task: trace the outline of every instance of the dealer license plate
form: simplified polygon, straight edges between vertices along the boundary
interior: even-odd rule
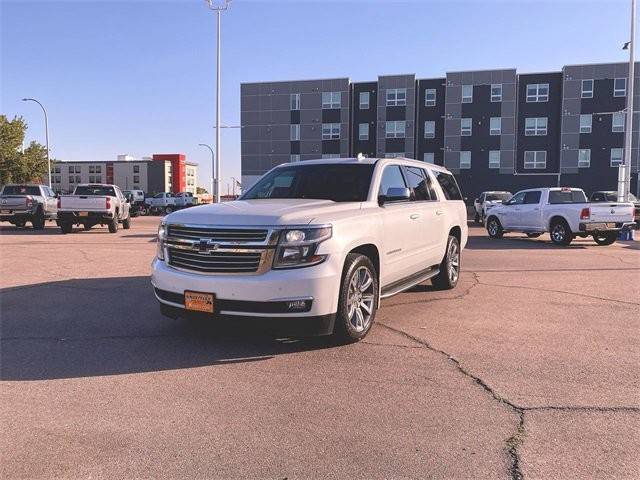
[[[214,294],[188,291],[185,291],[184,297],[185,299],[185,307],[187,310],[211,313],[214,313],[215,296]]]
[[[88,212],[84,211],[80,211],[79,213],[78,211],[78,216],[82,217],[86,217],[88,216]]]

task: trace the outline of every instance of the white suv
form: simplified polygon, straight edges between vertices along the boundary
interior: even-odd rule
[[[461,251],[467,243],[466,209],[458,186],[452,174],[442,167],[406,159],[350,159],[309,161],[278,166],[267,173],[237,201],[196,207],[173,213],[164,218],[159,228],[157,256],[153,263],[152,283],[163,314],[170,317],[206,316],[278,317],[306,326],[305,333],[315,335],[334,334],[346,341],[355,341],[364,337],[371,328],[381,298],[396,294],[428,279],[439,288],[455,288],[460,274]]]

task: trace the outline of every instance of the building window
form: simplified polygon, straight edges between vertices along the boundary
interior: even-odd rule
[[[99,165],[98,164],[95,168],[95,173],[101,173],[101,166]]]
[[[615,112],[612,116],[612,132],[624,132],[625,126],[625,114],[621,112]]]
[[[580,121],[579,132],[582,133],[591,133],[592,131],[592,115],[590,114],[581,114],[580,117]]]
[[[294,94],[290,94],[290,110],[300,110],[300,93],[292,93]]]
[[[139,176],[138,175],[134,175],[133,178],[133,182],[137,184],[141,183],[140,182]]]
[[[96,175],[95,179],[96,183],[101,183],[102,181],[102,177],[100,175]]]
[[[89,177],[89,183],[96,183],[95,178],[95,176],[91,175]]]
[[[68,173],[73,174],[74,172],[74,166],[69,166],[68,169]]]
[[[463,136],[471,136],[472,134],[472,119],[470,118],[461,118],[460,121],[460,135]]]
[[[533,102],[547,102],[549,98],[549,83],[543,84],[528,84],[526,92],[526,102],[530,103]]]
[[[591,151],[590,149],[580,149],[578,152],[578,167],[581,168],[588,168],[590,167],[590,163]]]
[[[423,154],[423,161],[426,163],[434,164],[434,154],[435,153],[429,152]]]
[[[461,102],[464,103],[472,103],[473,99],[473,85],[462,85]]]
[[[426,138],[430,139],[435,138],[435,121],[425,121],[424,124],[424,138]]]
[[[69,176],[69,183],[72,184],[74,183],[74,176]]]
[[[292,141],[296,141],[300,140],[300,125],[298,124],[294,124],[290,125],[290,140]]]
[[[618,78],[614,79],[614,89],[613,96],[616,97],[622,97],[626,96],[626,87],[627,79],[625,78]]]
[[[298,154],[291,154],[290,157],[290,161],[291,163],[295,163],[300,161],[300,155]]]
[[[75,180],[77,184],[81,183],[81,177],[78,175],[76,175],[75,178]]]
[[[368,92],[360,92],[359,95],[359,108],[362,110],[369,109],[370,107],[370,93]]]
[[[525,118],[525,136],[543,136],[547,135],[547,123],[548,121],[546,117],[534,117],[530,118]]]
[[[470,169],[471,167],[471,152],[469,151],[460,151],[459,162],[460,164],[459,168],[462,169]]]
[[[501,151],[497,151],[493,150],[495,151],[489,151],[489,158],[488,165],[490,169],[496,169],[500,168],[500,157]]]
[[[341,108],[341,92],[322,92],[322,108],[326,109]]]
[[[91,165],[89,167],[89,171],[90,175],[91,173],[95,173],[95,166]]]
[[[360,123],[359,126],[359,140],[368,140],[369,138],[369,124],[367,123]]]
[[[611,149],[610,158],[610,166],[612,167],[616,167],[620,166],[623,162],[623,157],[624,149],[622,148],[613,148]]]
[[[324,140],[339,139],[341,130],[341,123],[326,123],[322,125],[322,139]]]
[[[406,128],[405,121],[387,121],[385,125],[385,138],[405,138],[405,130]]]
[[[425,106],[429,107],[430,106],[436,106],[436,96],[437,94],[436,89],[426,89],[425,92]]]
[[[490,120],[490,135],[492,136],[501,135],[501,117],[491,117]]]
[[[493,102],[501,102],[502,100],[502,84],[492,84],[491,87],[491,94],[490,101]]]
[[[384,158],[400,158],[404,157],[404,152],[389,152],[384,154]]]
[[[546,151],[524,151],[524,169],[542,169],[546,168]]]
[[[586,80],[582,80],[581,94],[581,98],[593,98],[594,79],[588,79]]]
[[[406,106],[406,88],[399,88],[395,89],[386,89],[386,106]]]
[[[75,172],[76,174],[80,174],[81,172],[81,166],[77,166],[79,165],[75,166]]]
[[[340,158],[340,154],[322,154],[322,159],[327,159]]]
[[[140,171],[140,166],[138,165],[134,165],[133,168],[133,173],[139,173]],[[187,170],[187,174],[189,174],[190,170]]]

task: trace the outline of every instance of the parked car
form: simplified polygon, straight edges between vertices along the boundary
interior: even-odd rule
[[[18,227],[23,227],[30,221],[34,229],[43,229],[47,219],[55,219],[57,214],[57,201],[54,193],[48,186],[35,184],[6,184],[0,193],[0,221],[7,221]]]
[[[142,190],[126,190],[122,192],[128,201],[130,205],[130,211],[131,217],[135,217],[139,215],[147,215],[148,211],[148,207],[145,201],[145,192]]]
[[[590,201],[599,203],[604,202],[617,202],[617,191],[596,191],[591,194]],[[629,194],[630,198],[629,199],[634,205],[634,218],[637,229],[640,229],[640,201],[637,197],[630,193]]]
[[[440,289],[454,288],[459,280],[462,250],[467,242],[466,206],[453,175],[443,167],[412,160],[396,158],[320,160],[278,166],[267,173],[238,200],[181,210],[165,217],[159,228],[157,256],[153,263],[152,283],[163,314],[172,318],[192,316],[196,313],[283,318],[306,326],[306,334],[326,335],[333,333],[344,341],[357,341],[367,334],[374,320],[380,299],[396,294],[428,279]]]
[[[560,245],[569,245],[576,236],[585,238],[590,235],[598,245],[609,245],[615,242],[619,231],[633,222],[633,204],[609,202],[605,204],[589,203],[583,189],[565,188],[541,188],[524,190],[516,193],[512,198],[489,210],[486,225],[490,238],[501,238],[505,232],[521,232],[532,238],[538,237],[544,233],[549,232],[553,243]]]
[[[63,195],[58,198],[58,223],[63,233],[72,233],[74,225],[82,225],[86,231],[98,224],[102,226],[107,225],[110,233],[116,233],[121,222],[124,229],[130,229],[130,205],[117,185],[103,184],[81,184],[76,186],[73,195]]]
[[[484,218],[485,220],[487,210],[496,205],[501,204],[503,200],[507,200],[512,197],[512,193],[507,191],[487,191],[481,193],[479,197],[474,200],[474,208],[475,212],[474,219],[476,223],[484,223]]]
[[[146,198],[145,202],[153,213],[168,214],[177,210],[193,206],[196,200],[190,192],[180,192],[175,194],[170,192],[160,192],[151,197]]]

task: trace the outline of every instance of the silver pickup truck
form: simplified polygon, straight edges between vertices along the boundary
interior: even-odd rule
[[[54,192],[47,186],[34,184],[7,184],[3,188],[0,194],[0,221],[7,221],[19,227],[24,227],[27,222],[31,222],[34,229],[43,229],[47,219],[55,219],[57,212],[57,203]]]
[[[116,233],[121,222],[124,229],[130,229],[130,205],[120,189],[116,185],[102,184],[83,184],[75,186],[74,195],[63,195],[58,198],[58,223],[63,233],[72,233],[74,225],[82,225],[86,231],[98,224],[108,226],[110,233]]]

